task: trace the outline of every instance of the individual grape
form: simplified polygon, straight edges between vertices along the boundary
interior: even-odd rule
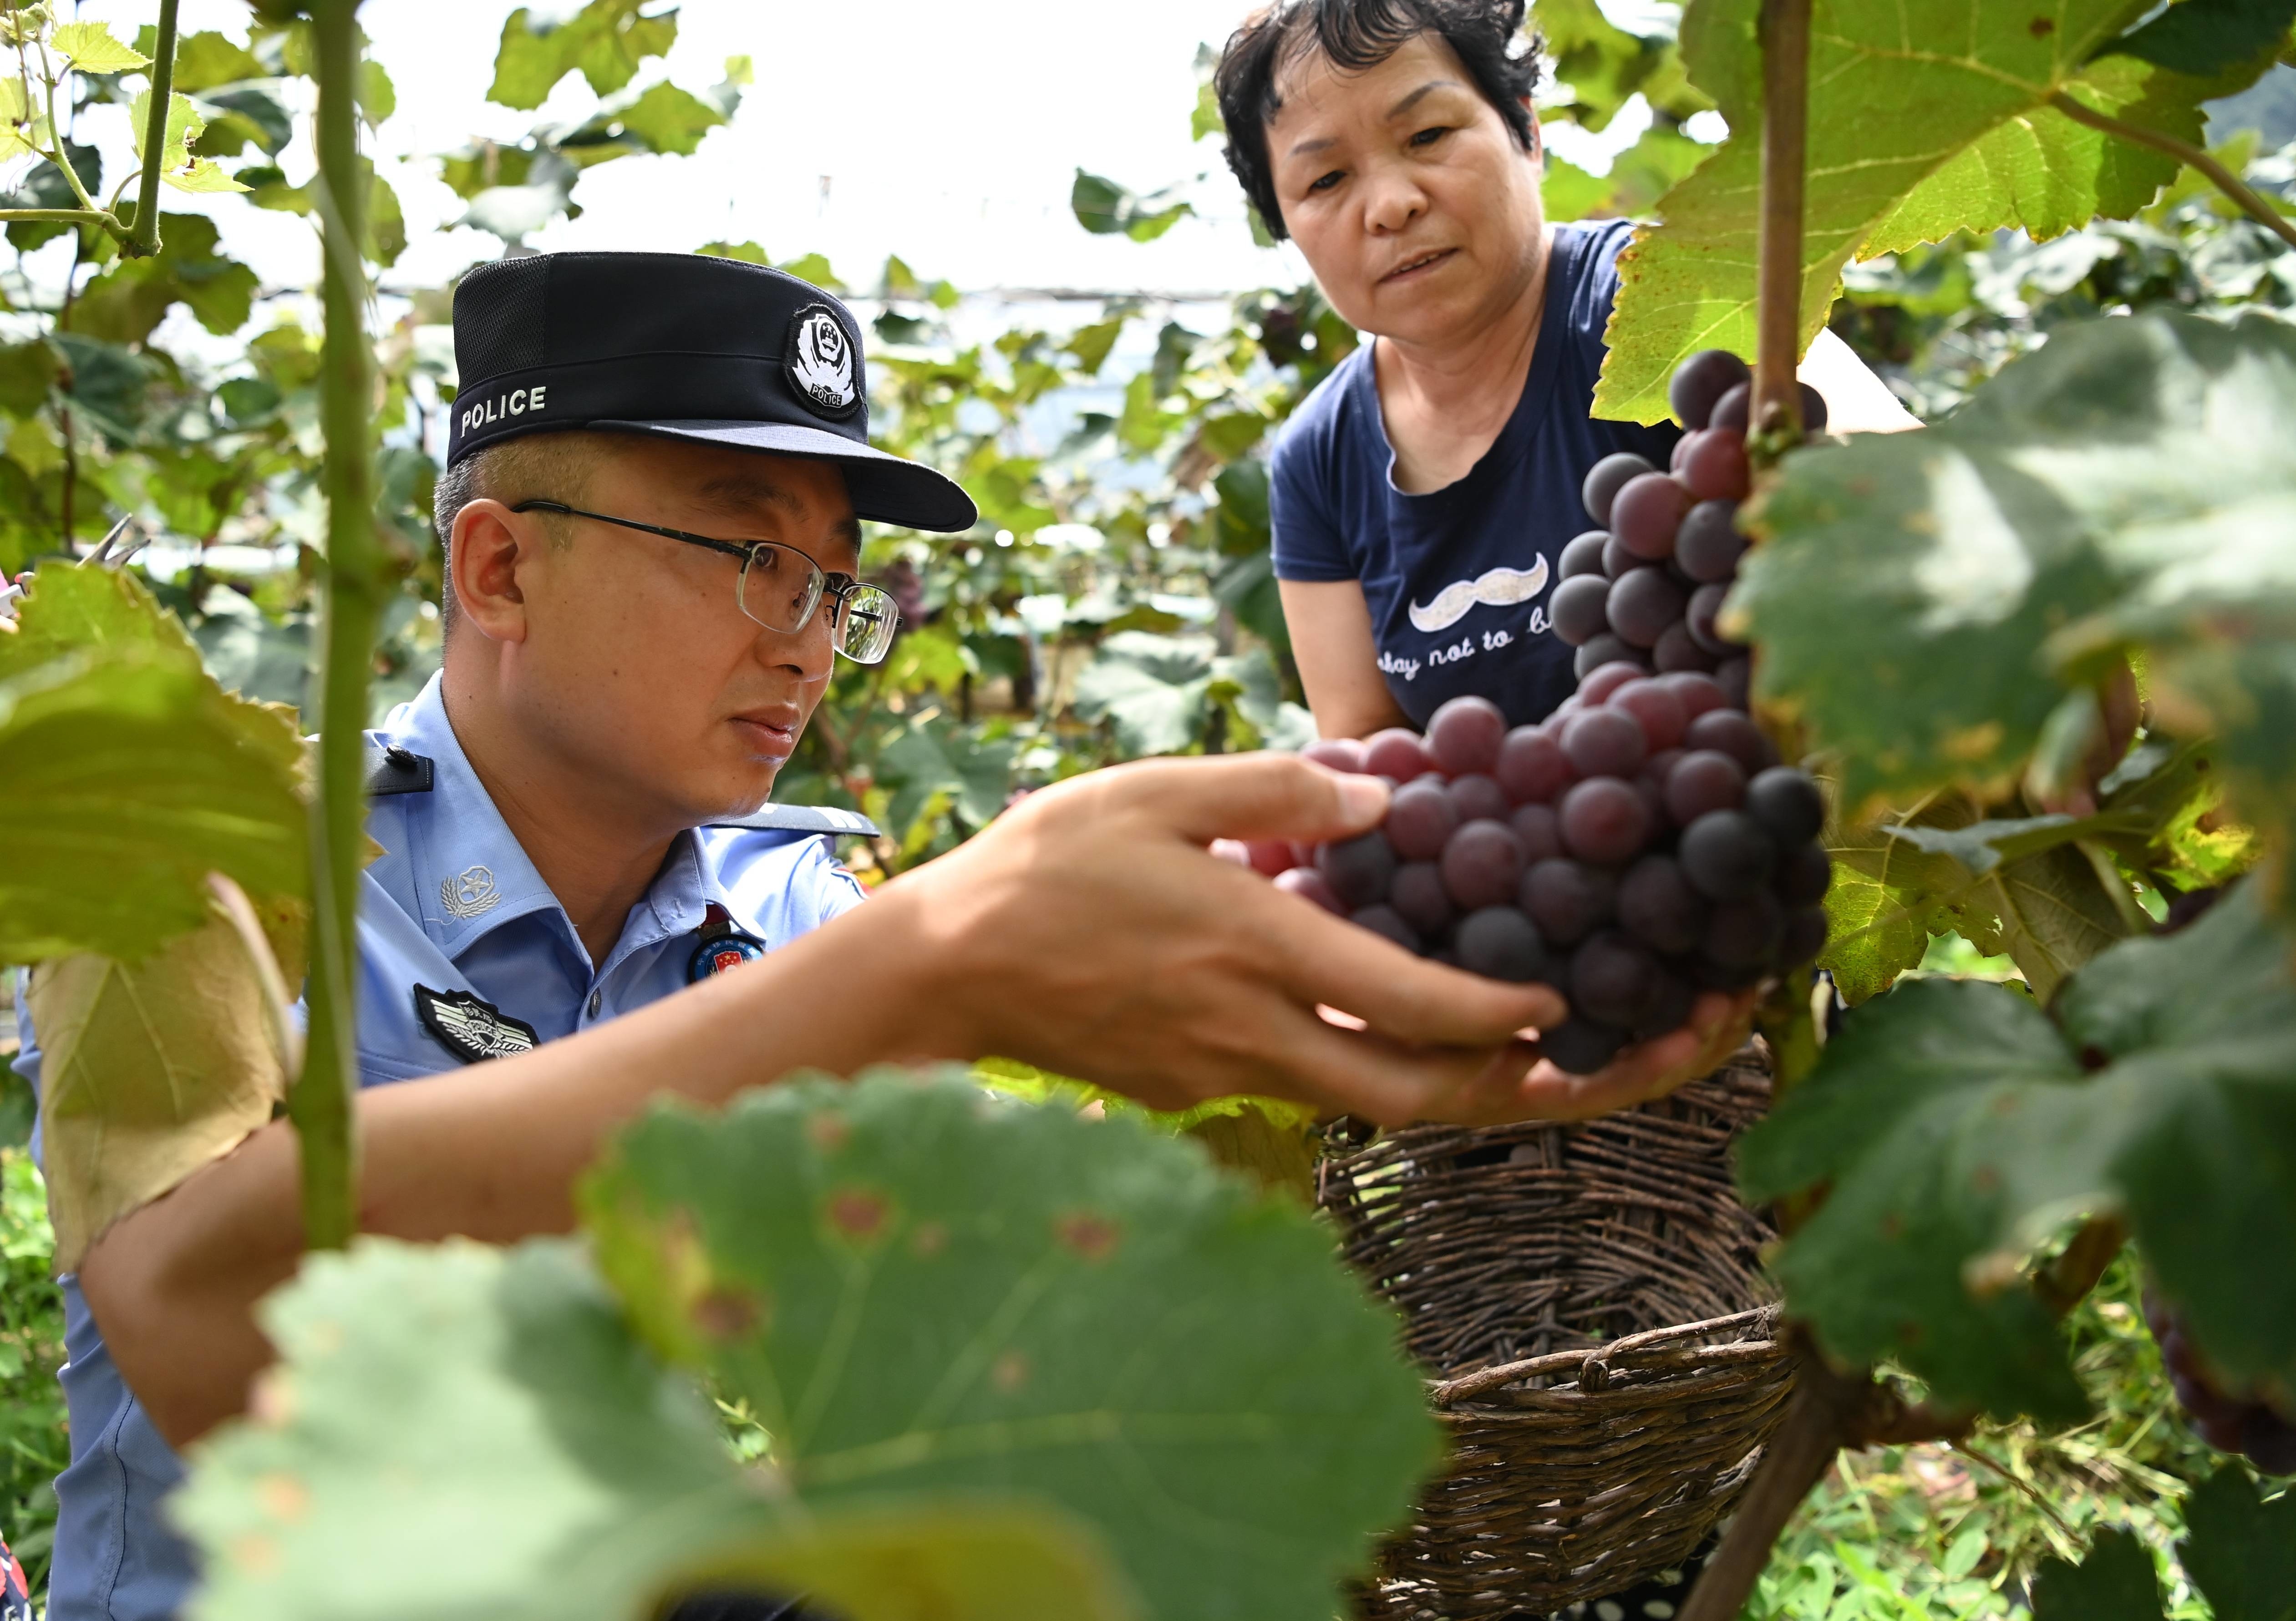
[[[1570,716],[1562,728],[1561,741],[1564,755],[1579,777],[1630,777],[1639,770],[1648,757],[1649,747],[1641,725],[1632,714],[1606,706],[1582,710]]]
[[[1652,809],[1655,825],[1662,828],[1672,821],[1665,802],[1664,784],[1685,752],[1677,747],[1662,750],[1652,756],[1637,775],[1636,783]]]
[[[1443,886],[1439,866],[1432,861],[1414,861],[1399,867],[1390,887],[1387,904],[1425,940],[1439,937],[1456,918],[1456,909]]]
[[[1828,943],[1829,921],[1824,907],[1813,905],[1798,908],[1787,913],[1775,962],[1782,971],[1790,971],[1805,967],[1816,960]]]
[[[1365,767],[1370,774],[1388,777],[1398,783],[1407,783],[1436,767],[1418,734],[1405,728],[1396,727],[1377,732],[1365,741]]]
[[[1722,660],[1713,674],[1732,708],[1744,710],[1748,708],[1751,693],[1751,659],[1743,655]]]
[[[1767,885],[1776,861],[1775,847],[1759,823],[1741,810],[1717,810],[1698,818],[1685,828],[1678,847],[1678,857],[1685,874],[1702,895],[1718,903],[1745,900]],[[1570,822],[1566,814],[1564,823],[1567,839]]]
[[[2277,1477],[2296,1476],[2296,1423],[2292,1423],[2265,1404],[2253,1404],[2243,1420],[2240,1448],[2263,1474]]]
[[[1337,771],[1351,774],[1365,774],[1367,771],[1365,745],[1358,740],[1349,738],[1315,739],[1301,749],[1302,757]]]
[[[1624,863],[1641,851],[1651,834],[1654,819],[1639,792],[1629,782],[1605,777],[1579,782],[1565,794],[1558,811],[1564,847],[1577,859],[1603,865]]]
[[[1526,873],[1519,893],[1519,906],[1532,921],[1544,938],[1554,946],[1571,946],[1612,917],[1615,906],[1616,881],[1608,872],[1566,859],[1550,859],[1535,864]]]
[[[1693,749],[1715,749],[1733,756],[1750,774],[1778,764],[1775,751],[1745,713],[1726,708],[1700,715],[1691,722],[1685,733],[1685,745]]]
[[[1608,707],[1631,715],[1637,721],[1652,754],[1677,748],[1690,719],[1680,698],[1657,679],[1643,678],[1621,683],[1605,701]]]
[[[1575,1012],[1619,1028],[1629,1028],[1642,1019],[1656,988],[1660,965],[1650,953],[1617,930],[1598,932],[1579,945],[1571,957],[1567,992]]]
[[[1750,381],[1751,373],[1745,360],[1729,350],[1717,348],[1700,351],[1688,357],[1675,371],[1669,385],[1669,403],[1677,420],[1692,431],[1709,428],[1715,405],[1731,389]]]
[[[1603,557],[1603,572],[1606,578],[1615,581],[1636,570],[1658,566],[1653,561],[1639,557],[1628,551],[1616,535],[1612,535],[1605,544]]]
[[[1337,915],[1347,916],[1349,910],[1340,898],[1320,870],[1315,866],[1300,866],[1277,876],[1274,881],[1275,888],[1300,896]]]
[[[1398,864],[1394,849],[1382,831],[1375,830],[1352,839],[1323,846],[1318,851],[1317,866],[1332,890],[1349,912],[1384,900]]]
[[[1681,471],[1693,435],[1686,434],[1677,440],[1669,454],[1669,473],[1678,475]]]
[[[1686,1026],[1696,1003],[1697,990],[1688,980],[1661,965],[1644,1015],[1629,1033],[1633,1041],[1650,1041]]]
[[[1652,649],[1652,666],[1660,673],[1709,673],[1718,665],[1719,660],[1698,647],[1684,623],[1677,621],[1664,631]]]
[[[1505,716],[1496,704],[1481,696],[1465,695],[1447,700],[1432,713],[1425,733],[1424,746],[1439,770],[1455,778],[1472,774],[1488,774],[1494,766],[1507,730]]]
[[[1748,430],[1752,405],[1751,381],[1730,389],[1718,403],[1707,426],[1713,429],[1731,428],[1743,433]],[[1809,383],[1800,384],[1804,434],[1822,432],[1827,420],[1827,407],[1822,396]]]
[[[1359,908],[1351,913],[1351,921],[1360,926],[1382,936],[1415,954],[1423,949],[1423,944],[1418,934],[1391,905],[1382,903]]]
[[[1479,773],[1455,777],[1447,788],[1461,823],[1478,820],[1507,821],[1512,807],[1507,795],[1494,778]]]
[[[1603,572],[1602,561],[1603,548],[1611,537],[1607,531],[1597,529],[1583,533],[1566,544],[1559,555],[1556,570],[1559,579],[1566,579]]]
[[[1734,994],[1748,989],[1760,983],[1767,970],[1766,964],[1745,967],[1726,967],[1702,957],[1693,959],[1692,971],[1694,981],[1700,987]]]
[[[1824,826],[1824,806],[1823,798],[1812,779],[1794,768],[1779,765],[1757,774],[1747,785],[1744,807],[1784,850],[1794,849],[1815,839]]]
[[[1405,862],[1431,862],[1436,859],[1463,819],[1448,790],[1438,782],[1419,781],[1398,789],[1391,798],[1384,830],[1398,856]]]
[[[1751,467],[1743,435],[1726,430],[1716,430],[1692,435],[1686,440],[1677,476],[1694,499],[1702,502],[1719,500],[1734,502],[1743,499],[1751,491]]]
[[[1255,840],[1247,842],[1246,852],[1249,864],[1265,876],[1275,878],[1300,864],[1292,843],[1281,840]]]
[[[1693,949],[1703,937],[1710,909],[1671,856],[1651,853],[1636,861],[1619,882],[1616,907],[1619,924],[1638,941],[1662,954],[1679,954]]]
[[[1667,628],[1683,619],[1686,596],[1665,569],[1636,569],[1608,586],[1605,612],[1610,628],[1628,643],[1640,648],[1652,648]]]
[[[1585,679],[1576,695],[1583,707],[1592,707],[1607,703],[1610,698],[1621,687],[1640,677],[1642,673],[1628,667],[1616,669],[1608,669]]]
[[[1609,629],[1607,604],[1611,593],[1617,588],[1602,574],[1584,574],[1562,581],[1549,595],[1548,616],[1556,635],[1567,644],[1580,648]]]
[[[1473,972],[1514,984],[1546,978],[1555,971],[1534,924],[1512,905],[1492,905],[1472,912],[1459,925],[1455,943],[1461,966]]]
[[[1558,814],[1551,806],[1536,802],[1521,805],[1513,812],[1508,822],[1523,847],[1527,865],[1562,856],[1562,850]]]
[[[1609,1064],[1627,1042],[1623,1033],[1576,1015],[1561,1025],[1541,1033],[1539,1045],[1542,1055],[1566,1073],[1583,1076],[1595,1074]]]
[[[1692,502],[1687,491],[1670,476],[1652,472],[1632,479],[1617,494],[1611,521],[1613,534],[1628,553],[1648,561],[1661,561],[1671,555],[1676,533]]]
[[[1693,721],[1710,710],[1727,707],[1727,700],[1719,685],[1707,675],[1692,672],[1675,672],[1661,676],[1660,681],[1680,699],[1689,719]]]
[[[1700,502],[1690,510],[1677,533],[1675,561],[1684,572],[1699,584],[1726,584],[1734,577],[1739,562],[1746,549],[1746,541],[1735,528],[1738,502],[1717,499]]]
[[[1608,632],[1595,637],[1578,650],[1574,661],[1574,671],[1582,683],[1595,671],[1608,665],[1624,663],[1633,666],[1631,673],[1648,673],[1638,651]]]
[[[1817,906],[1830,887],[1832,861],[1824,847],[1816,844],[1807,844],[1787,855],[1781,862],[1774,886],[1783,903],[1792,909]]]
[[[1740,650],[1721,634],[1717,620],[1728,590],[1726,585],[1708,584],[1700,586],[1690,597],[1684,618],[1692,639],[1699,647],[1718,658],[1729,656]]]
[[[1560,745],[1552,736],[1528,725],[1512,730],[1503,745],[1496,769],[1496,779],[1512,801],[1519,804],[1552,802],[1576,777]]]
[[[1685,752],[1668,777],[1664,788],[1668,815],[1676,824],[1685,828],[1711,811],[1736,808],[1742,803],[1748,775],[1736,758],[1718,749],[1702,749]]]
[[[1620,452],[1603,458],[1589,471],[1582,485],[1582,498],[1587,512],[1597,526],[1609,526],[1615,496],[1625,485],[1636,478],[1656,471],[1647,460],[1632,453]]]
[[[1464,823],[1445,846],[1439,863],[1445,888],[1456,905],[1464,913],[1501,905],[1515,896],[1525,869],[1523,846],[1505,822],[1479,821]]]
[[[1712,910],[1700,944],[1701,953],[1707,962],[1729,969],[1759,969],[1767,966],[1777,954],[1784,937],[1785,914],[1775,897],[1765,888],[1744,898],[1718,904]]]
[[[2191,890],[2177,896],[2168,903],[2166,917],[2154,932],[2161,934],[2172,934],[2180,931],[2212,908],[2225,892],[2218,887]]]

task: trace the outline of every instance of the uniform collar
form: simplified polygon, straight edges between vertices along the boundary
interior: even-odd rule
[[[435,675],[414,700],[394,710],[378,732],[380,738],[433,761],[433,785],[418,815],[409,817],[405,855],[419,921],[443,954],[453,960],[498,926],[539,913],[551,914],[578,958],[587,959],[570,921],[507,824],[469,761],[446,712],[441,675]],[[598,971],[602,977],[634,951],[701,927],[709,904],[729,905],[713,852],[690,830],[675,839],[657,876],[627,919],[615,947]]]

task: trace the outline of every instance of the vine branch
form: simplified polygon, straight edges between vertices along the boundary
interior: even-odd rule
[[[153,60],[150,70],[151,104],[147,116],[143,168],[135,217],[129,234],[120,242],[122,253],[128,257],[147,257],[160,251],[159,192],[164,158],[165,136],[173,89],[173,71],[176,44],[178,0],[160,0]]]
[[[2205,150],[2153,129],[2125,122],[2090,107],[2062,89],[2053,93],[2048,103],[2073,121],[2125,141],[2152,148],[2198,171],[2249,216],[2292,247],[2296,247],[2296,225]]]
[[[1751,417],[1759,461],[1767,463],[1800,439],[1802,428],[1798,373],[1803,284],[1803,251],[1811,0],[1764,0],[1760,26],[1764,82],[1759,260],[1758,342]]]

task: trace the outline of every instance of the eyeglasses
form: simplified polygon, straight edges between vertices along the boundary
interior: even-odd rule
[[[898,609],[886,591],[843,574],[827,574],[802,553],[779,543],[719,539],[578,510],[558,503],[536,499],[515,505],[513,512],[545,512],[584,519],[659,536],[742,559],[735,593],[737,608],[755,623],[782,634],[795,634],[807,626],[824,595],[832,602],[831,623],[832,647],[858,664],[876,664],[886,657],[899,623]]]

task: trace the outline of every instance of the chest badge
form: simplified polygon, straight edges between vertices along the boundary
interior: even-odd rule
[[[490,869],[482,864],[471,866],[460,873],[442,880],[439,892],[442,906],[452,917],[466,920],[479,916],[498,905],[502,898]]]
[[[467,1064],[531,1052],[538,1045],[538,1036],[532,1025],[511,1016],[468,991],[438,992],[417,983],[412,991],[418,1016],[433,1036]]]
[[[688,964],[688,982],[695,984],[768,954],[764,942],[734,927],[726,907],[711,902]]]

